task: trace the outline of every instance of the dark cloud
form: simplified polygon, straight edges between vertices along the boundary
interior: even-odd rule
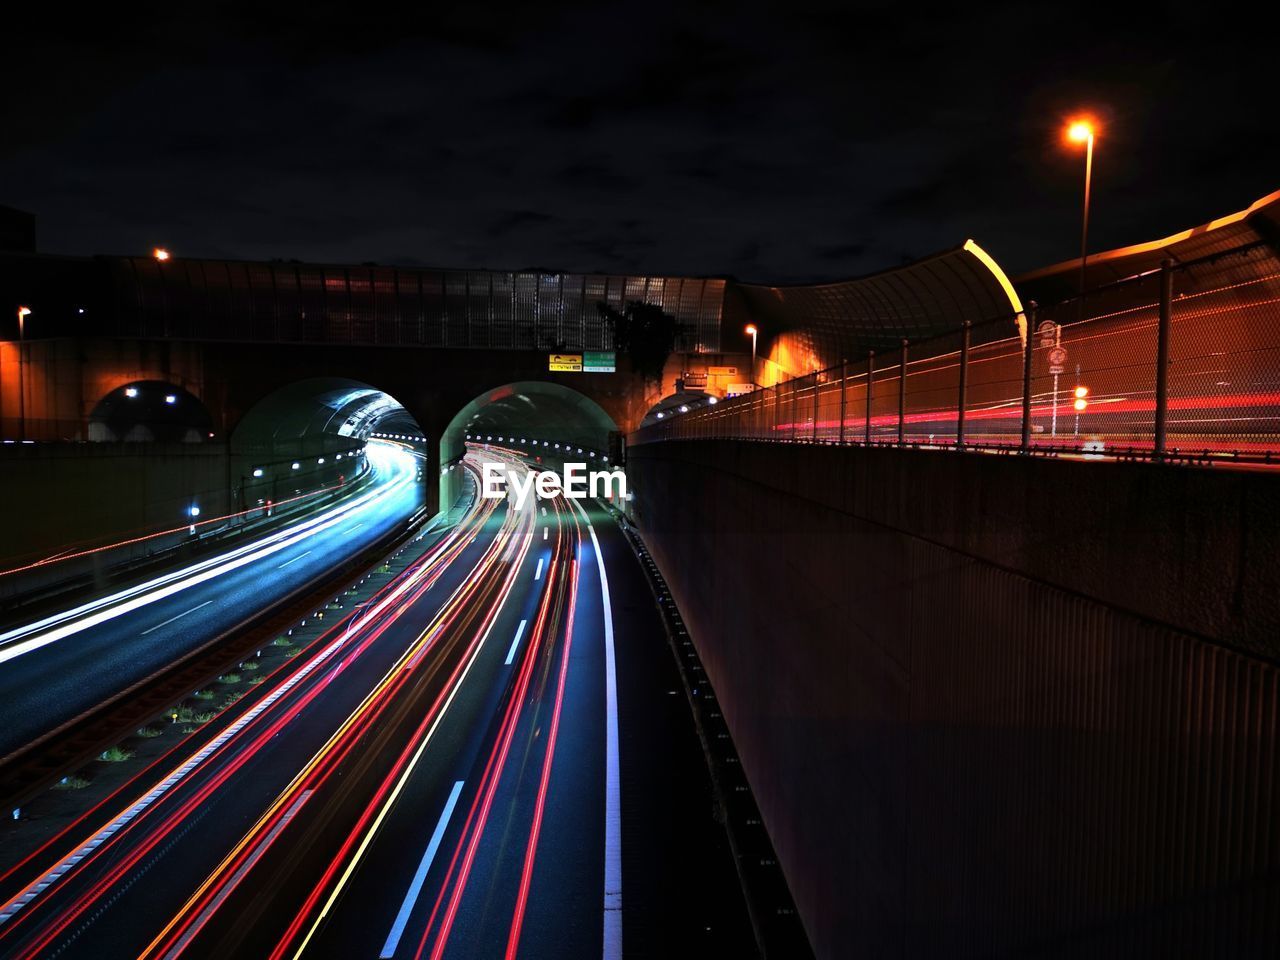
[[[7,14],[9,95],[4,102],[0,202],[36,211],[43,249],[71,253],[140,251],[162,242],[183,254],[338,261],[715,274],[779,281],[862,274],[975,237],[1014,272],[1075,254],[1081,159],[1058,142],[1061,121],[1082,103],[1102,114],[1092,235],[1097,249],[1152,238],[1242,207],[1279,186],[1268,30],[1196,4],[1109,8],[1105,19],[1082,16],[1079,6],[1015,3],[953,5],[937,12],[898,3],[747,5],[719,1],[657,6],[577,4],[423,6],[374,16],[347,3],[108,6],[54,19],[34,7]]]

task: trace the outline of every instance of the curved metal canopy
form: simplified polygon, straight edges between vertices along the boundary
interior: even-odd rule
[[[1090,290],[1157,271],[1165,258],[1175,265],[1193,265],[1181,271],[1183,289],[1189,281],[1204,286],[1252,279],[1265,273],[1280,271],[1280,194],[1280,189],[1256,201],[1246,209],[1160,239],[1088,255],[1086,266],[1085,286]],[[1022,295],[1045,304],[1066,300],[1077,295],[1080,282],[1080,259],[1076,258],[1027,273],[1017,278],[1016,285]]]
[[[903,339],[914,341],[953,331],[967,321],[976,325],[986,321],[1013,320],[1023,311],[1018,295],[998,264],[971,239],[960,246],[906,265],[862,278],[826,284],[791,286],[734,285],[741,296],[748,320],[760,325],[761,334],[772,339],[782,334],[810,354],[814,365],[827,366],[864,355],[869,350],[896,349]]]

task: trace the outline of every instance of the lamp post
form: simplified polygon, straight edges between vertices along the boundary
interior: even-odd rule
[[[1069,142],[1085,145],[1085,174],[1084,181],[1078,304],[1077,313],[1078,322],[1083,320],[1085,289],[1086,285],[1087,249],[1093,155],[1095,136],[1094,123],[1087,119],[1079,119],[1072,122],[1067,129],[1066,135]]]
[[[18,340],[19,404],[19,440],[25,440],[25,384],[24,380],[25,318],[31,314],[31,309],[25,305],[17,307],[18,330],[19,336]]]
[[[745,328],[745,332],[751,336],[752,346],[752,383],[754,387],[757,382],[756,371],[757,344],[758,330],[755,324],[748,324]]]

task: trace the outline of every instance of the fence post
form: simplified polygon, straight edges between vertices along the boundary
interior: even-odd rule
[[[872,396],[875,350],[869,350],[867,361],[867,388],[865,408],[865,443],[870,446],[871,440]]]
[[[1161,260],[1159,314],[1157,348],[1155,395],[1154,446],[1153,454],[1156,459],[1163,459],[1167,446],[1168,384],[1172,289],[1173,282],[1172,261],[1168,258]]]
[[[841,375],[839,415],[840,419],[838,435],[838,442],[843,445],[845,438],[845,421],[847,406],[847,361],[842,360],[841,365]]]
[[[778,380],[773,386],[774,396],[774,411],[773,424],[770,433],[771,438],[776,437],[780,423],[780,411],[781,401],[780,397],[781,393],[782,381]]]
[[[818,438],[819,406],[819,372],[815,370],[813,375],[814,383],[813,388],[814,392],[813,403],[813,421],[812,440],[816,443]]]
[[[897,441],[900,446],[904,443],[905,431],[905,407],[908,352],[908,340],[904,338],[901,342],[899,390],[899,400]]]
[[[968,365],[971,336],[971,322],[966,320],[962,323],[959,374],[958,401],[956,436],[956,450],[962,450],[964,445],[965,420]]]
[[[1024,454],[1030,450],[1031,419],[1031,381],[1032,359],[1035,331],[1035,321],[1037,310],[1037,303],[1029,300],[1025,314],[1025,338],[1023,364],[1022,403],[1022,424],[1020,449]]]

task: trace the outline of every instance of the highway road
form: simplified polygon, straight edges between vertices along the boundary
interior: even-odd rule
[[[302,518],[255,540],[76,607],[0,633],[0,758],[158,670],[183,653],[237,626],[258,610],[300,588],[409,519],[422,504],[417,458],[400,445],[370,440],[366,450],[374,482],[360,494]]]
[[[633,825],[625,856],[636,907],[632,943],[644,943],[644,927],[699,932],[702,942],[730,944],[739,956],[752,952],[731,863],[709,809],[695,739],[671,677],[652,678],[652,663],[671,668],[671,657],[637,588],[638,570],[607,513],[556,499],[516,509],[508,502],[475,498],[457,526],[414,544],[407,568],[278,669],[200,735],[182,742],[20,862],[0,869],[0,955],[7,957],[370,957],[620,957],[623,949],[623,822]],[[619,658],[607,568],[623,575],[625,603],[640,611],[647,647]],[[619,716],[632,732],[630,769],[647,777],[622,809]],[[620,693],[617,664],[648,658],[643,687]],[[667,740],[669,716],[684,717],[678,744]],[[628,622],[621,632],[640,648]],[[474,483],[475,454],[466,464]]]

